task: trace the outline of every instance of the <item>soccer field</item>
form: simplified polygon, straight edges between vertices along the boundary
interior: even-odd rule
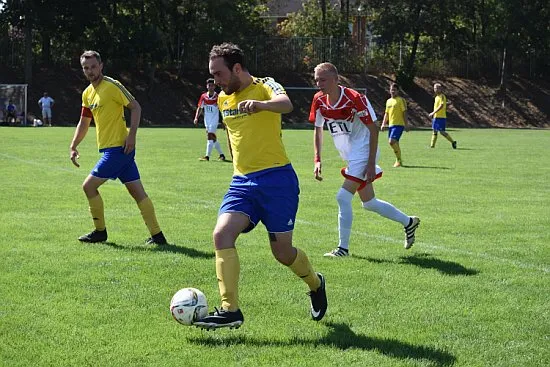
[[[294,244],[306,251],[315,269],[326,275],[329,306],[326,317],[319,323],[310,320],[307,286],[272,257],[264,225],[241,237],[237,245],[241,261],[240,303],[246,321],[239,330],[205,331],[175,323],[168,308],[172,295],[180,288],[191,286],[203,290],[211,307],[219,304],[212,238],[218,207],[230,181],[233,165],[219,161],[198,162],[206,147],[203,129],[139,129],[136,158],[144,185],[155,206],[157,216],[170,245],[149,247],[143,243],[149,235],[134,201],[119,182],[109,182],[101,188],[110,242],[102,244],[82,244],[76,238],[93,228],[81,184],[99,157],[92,128],[79,148],[81,168],[71,165],[68,148],[74,128],[0,128],[0,366],[507,366],[550,366],[550,130],[450,130],[459,145],[456,151],[440,136],[436,149],[429,149],[430,130],[406,132],[401,143],[405,168],[392,168],[394,157],[383,132],[380,137],[382,177],[375,185],[377,197],[422,220],[413,249],[403,250],[404,233],[400,225],[362,209],[358,197],[354,201],[354,219],[349,258],[333,259],[321,256],[338,244],[336,194],[342,182],[339,171],[343,164],[327,134],[323,156],[323,182],[313,180],[312,131],[284,130],[283,135],[287,150],[300,179],[301,191]],[[222,146],[228,156],[224,131],[218,130]]]

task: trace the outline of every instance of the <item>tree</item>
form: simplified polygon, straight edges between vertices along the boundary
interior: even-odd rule
[[[345,20],[341,13],[333,6],[327,6],[326,1],[322,0],[318,4],[318,0],[305,0],[302,5],[304,7],[300,11],[290,14],[289,17],[278,26],[278,31],[281,36],[288,37],[340,37],[347,36],[349,33]]]

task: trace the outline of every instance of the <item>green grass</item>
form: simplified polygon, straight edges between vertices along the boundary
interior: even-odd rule
[[[380,165],[385,168],[384,177],[375,184],[377,196],[422,219],[415,246],[407,252],[402,248],[403,232],[399,225],[363,210],[355,198],[350,259],[328,259],[321,256],[337,244],[337,207],[335,195],[342,181],[339,170],[342,165],[327,135],[325,142],[322,183],[312,178],[312,131],[284,131],[286,147],[300,179],[302,191],[294,244],[306,251],[315,268],[326,275],[330,308],[324,320],[316,324],[309,317],[306,285],[272,258],[264,226],[240,237],[238,247],[241,260],[241,306],[247,320],[241,329],[209,332],[176,324],[167,309],[171,296],[181,287],[194,286],[205,292],[211,307],[219,303],[211,237],[219,204],[231,178],[232,164],[196,160],[205,153],[203,129],[140,129],[138,136],[137,160],[145,188],[155,204],[157,216],[171,245],[162,248],[143,245],[148,233],[135,204],[120,182],[109,182],[101,188],[110,238],[108,244],[81,244],[75,239],[92,228],[81,183],[98,159],[93,129],[80,148],[82,168],[73,168],[67,156],[73,128],[0,128],[0,366],[235,366],[550,366],[550,249],[550,164],[550,131],[514,130],[451,130],[460,145],[456,151],[441,136],[436,149],[429,149],[430,131],[416,131],[403,135],[402,146],[406,168],[392,169],[393,155],[382,133]]]

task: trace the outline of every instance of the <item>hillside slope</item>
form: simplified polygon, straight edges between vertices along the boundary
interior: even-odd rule
[[[456,127],[517,127],[550,128],[550,84],[523,79],[515,77],[508,84],[508,93],[504,109],[497,93],[498,85],[485,81],[454,78],[441,79],[429,78],[416,78],[414,88],[404,95],[409,105],[409,117],[411,124],[417,127],[430,127],[430,122],[427,114],[432,111],[433,101],[432,84],[437,81],[446,85],[446,93],[452,104],[448,111],[448,125]],[[159,71],[153,75],[142,72],[111,72],[106,69],[106,74],[120,80],[136,97],[143,107],[143,126],[191,126],[199,95],[203,91],[207,73],[194,72],[181,75],[172,71]],[[45,90],[57,101],[54,110],[54,123],[61,125],[68,125],[77,123],[80,111],[80,93],[86,87],[87,83],[79,69],[35,69],[32,83],[29,87],[29,112],[39,116],[40,112],[37,101]],[[391,79],[384,75],[347,75],[342,78],[342,84],[367,89],[367,94],[377,113],[383,115],[385,100],[389,97],[387,90]],[[313,90],[289,91],[296,110],[283,118],[285,123],[299,125],[306,123]],[[274,76],[283,86],[310,87],[314,84],[311,75],[289,73]],[[0,83],[21,83],[23,78],[16,73],[3,69],[0,73]]]

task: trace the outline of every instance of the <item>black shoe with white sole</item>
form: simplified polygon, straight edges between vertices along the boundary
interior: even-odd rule
[[[193,325],[203,329],[210,330],[226,327],[233,328],[239,328],[244,322],[244,317],[240,309],[236,311],[232,312],[227,310],[215,308],[213,312],[209,313],[209,315],[201,319],[194,322]]]

